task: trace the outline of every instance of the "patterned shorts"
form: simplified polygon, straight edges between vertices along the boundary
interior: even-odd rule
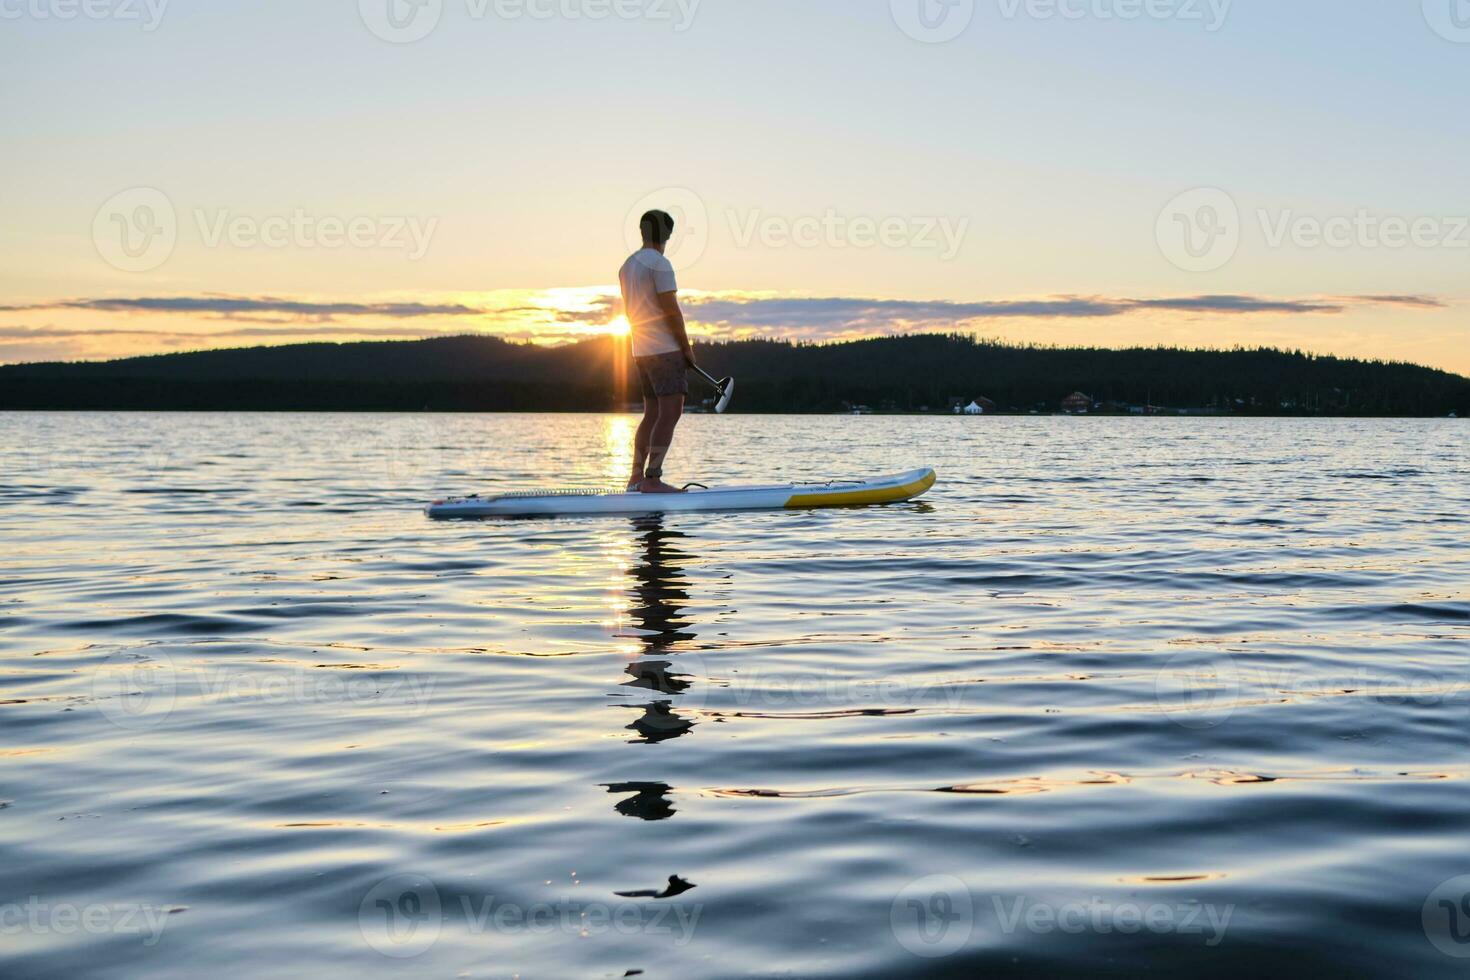
[[[689,393],[689,386],[687,376],[688,365],[683,352],[674,352],[635,359],[641,382],[642,394],[645,399]]]

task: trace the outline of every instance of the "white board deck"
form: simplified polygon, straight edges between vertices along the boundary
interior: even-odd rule
[[[758,510],[856,506],[897,502],[912,499],[931,489],[938,477],[932,468],[923,468],[891,476],[862,480],[840,480],[818,483],[700,489],[678,494],[650,494],[569,490],[536,491],[490,496],[475,496],[437,501],[427,506],[426,515],[438,519],[537,516],[595,515],[627,515],[651,513]]]

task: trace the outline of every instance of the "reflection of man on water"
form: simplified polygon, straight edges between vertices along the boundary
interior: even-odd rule
[[[633,579],[629,592],[633,602],[629,615],[639,631],[635,636],[645,645],[644,658],[628,665],[626,672],[633,678],[625,685],[673,697],[686,693],[693,679],[677,669],[677,655],[671,648],[697,637],[681,614],[690,599],[679,564],[688,557],[673,544],[686,534],[665,528],[660,514],[634,520],[633,526],[642,549],[642,560],[629,571]],[[695,723],[677,713],[673,700],[659,699],[643,705],[644,714],[629,727],[641,736],[637,741],[655,743],[687,734]]]
[[[672,789],[668,784],[660,782],[626,782],[605,784],[608,792],[612,794],[633,794],[616,803],[614,808],[621,815],[649,821],[668,819],[677,812],[672,802],[667,798]]]
[[[689,556],[675,545],[686,536],[685,532],[664,528],[662,515],[655,514],[632,520],[636,540],[641,547],[641,561],[631,568],[630,575],[634,580],[629,591],[633,601],[629,614],[642,633],[638,638],[647,646],[650,653],[661,653],[678,643],[696,639],[696,634],[688,631],[689,623],[680,615],[690,600],[682,568]]]

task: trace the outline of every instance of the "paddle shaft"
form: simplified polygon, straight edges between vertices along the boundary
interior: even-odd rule
[[[725,390],[722,384],[698,366],[694,366],[694,370],[720,393],[723,395]]]

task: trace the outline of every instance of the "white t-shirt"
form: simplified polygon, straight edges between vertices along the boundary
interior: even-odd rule
[[[676,352],[682,349],[669,326],[658,299],[658,295],[678,291],[675,270],[667,257],[655,249],[645,248],[632,255],[624,264],[619,275],[626,316],[631,328],[633,355],[638,358]]]

